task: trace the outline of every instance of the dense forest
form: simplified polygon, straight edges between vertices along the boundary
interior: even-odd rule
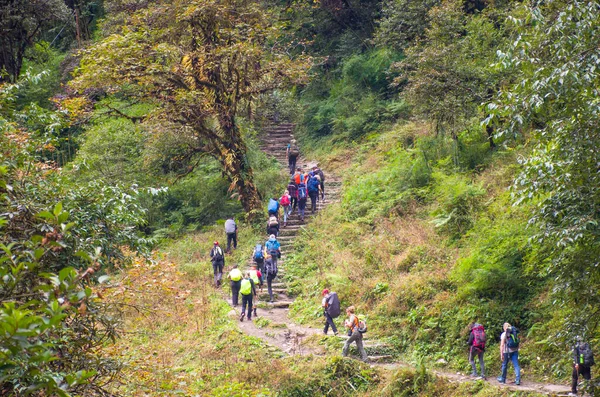
[[[488,379],[499,374],[498,346],[505,321],[519,328],[522,377],[533,382],[571,384],[572,348],[577,337],[600,347],[600,2],[565,0],[324,0],[320,1],[236,0],[4,0],[0,8],[0,396],[352,396],[515,396],[491,381],[451,382],[436,372],[470,371],[466,343],[471,322],[484,324],[488,335],[486,359]],[[241,332],[221,289],[213,288],[209,252],[215,240],[224,240],[223,223],[229,216],[237,220],[239,248],[225,262],[245,264],[256,242],[262,239],[268,199],[282,194],[290,178],[260,140],[270,127],[284,122],[294,126],[303,157],[318,162],[327,177],[341,179],[340,199],[327,204],[300,232],[286,258],[284,279],[294,300],[289,309],[290,322],[303,326],[322,326],[321,290],[337,291],[343,307],[353,305],[368,318],[368,337],[385,347],[386,357],[402,365],[392,369],[340,357],[342,347],[335,338],[322,335],[307,337],[307,349],[318,349],[322,354],[287,355],[255,336]],[[600,395],[595,379],[583,388],[591,395]],[[277,329],[259,318],[255,326]]]

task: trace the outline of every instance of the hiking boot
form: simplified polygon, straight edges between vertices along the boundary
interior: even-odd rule
[[[478,377],[477,373],[471,373],[469,376],[472,378],[476,378]]]
[[[245,313],[246,312],[242,312],[240,317],[240,321],[244,322],[242,321],[244,321]]]
[[[570,392],[569,391],[568,396],[577,396],[577,393],[575,392]]]
[[[515,385],[517,385],[517,386],[521,384],[520,380],[516,381],[515,380]]]
[[[483,376],[480,376],[476,379],[481,380],[487,381],[486,380],[488,379],[486,377],[482,375]]]
[[[254,309],[253,312],[254,316],[257,317],[257,309]],[[250,317],[249,318],[250,320]]]
[[[497,380],[498,382],[504,384],[506,383],[504,379],[502,377],[498,377]]]

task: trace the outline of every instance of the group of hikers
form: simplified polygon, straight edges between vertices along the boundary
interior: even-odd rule
[[[266,232],[269,237],[265,244],[257,243],[252,252],[252,264],[249,270],[242,272],[235,263],[228,274],[232,295],[232,305],[237,308],[240,294],[242,298],[240,321],[251,320],[253,315],[257,317],[256,298],[266,279],[269,301],[273,303],[273,293],[272,284],[278,273],[277,261],[281,256],[280,244],[277,240],[280,230],[280,220],[282,215],[284,229],[291,214],[297,209],[301,221],[304,221],[307,198],[311,199],[311,211],[315,213],[317,201],[325,199],[324,188],[324,174],[316,164],[308,173],[295,166],[300,153],[295,140],[292,140],[286,150],[291,178],[286,190],[280,198],[273,197],[269,200]],[[521,372],[519,364],[519,332],[517,328],[508,323],[504,323],[500,341],[499,351],[502,364],[501,375],[496,379],[500,383],[506,383],[509,363],[514,367],[515,377],[515,385],[521,385]],[[484,326],[473,322],[469,327],[469,336],[467,343],[469,350],[469,362],[472,368],[471,377],[486,380],[484,354],[486,346],[486,336]],[[363,343],[363,335],[367,330],[366,320],[356,314],[354,305],[346,309],[346,317],[344,324],[348,337],[342,350],[343,356],[347,356],[351,344],[355,341],[361,360],[367,362],[368,358]],[[573,359],[572,382],[570,396],[576,396],[579,376],[590,382],[591,377],[591,367],[595,364],[590,345],[579,338],[573,350]],[[210,255],[213,266],[215,287],[220,287],[225,263],[225,253],[237,248],[237,225],[231,216],[224,222],[228,248],[224,251],[215,240]],[[336,292],[326,289],[322,290],[322,305],[325,322],[323,332],[326,336],[330,327],[336,337],[338,330],[334,320],[341,314],[340,301]],[[476,359],[479,363],[480,376],[477,372]]]
[[[521,385],[521,370],[519,364],[519,330],[515,327],[508,323],[504,323],[500,341],[499,351],[502,364],[501,369],[501,374],[497,379],[498,383],[506,384],[509,363],[512,363],[515,374],[515,385]],[[570,396],[577,396],[577,388],[580,375],[588,383],[591,379],[591,368],[595,363],[592,351],[589,344],[580,337],[578,336],[573,350],[573,360],[572,379]],[[486,345],[486,335],[484,326],[478,323],[474,323],[469,326],[470,331],[467,343],[469,347],[469,359],[472,369],[471,377],[486,380],[485,372],[484,355]],[[480,369],[480,375],[477,374],[476,359],[478,360]]]

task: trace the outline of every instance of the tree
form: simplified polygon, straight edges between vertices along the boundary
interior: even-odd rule
[[[302,80],[307,63],[291,60],[275,42],[277,30],[270,11],[254,1],[228,0],[190,1],[162,1],[152,2],[129,15],[119,14],[118,18],[124,18],[122,25],[110,25],[115,31],[85,51],[73,86],[81,90],[92,87],[100,87],[111,93],[119,92],[151,102],[157,108],[145,122],[157,131],[168,129],[184,137],[186,149],[178,153],[178,160],[188,162],[187,173],[192,171],[200,156],[209,155],[217,159],[230,183],[230,190],[236,190],[244,208],[248,213],[261,207],[260,197],[253,181],[253,173],[246,156],[247,147],[235,119],[242,111],[247,110],[260,94]]]
[[[63,0],[5,0],[0,3],[0,46],[0,82],[5,81],[16,82],[20,74],[25,51],[36,42],[36,41],[45,31],[59,24],[68,24],[71,20],[70,13]]]
[[[457,133],[462,130],[473,117],[485,118],[479,111],[480,105],[490,99],[504,78],[502,72],[489,66],[494,60],[496,47],[503,42],[502,11],[491,8],[472,16],[465,13],[463,1],[445,0],[438,6],[431,8],[428,15],[430,26],[425,30],[424,37],[406,50],[407,58],[395,65],[405,72],[401,77],[396,79],[396,84],[406,83],[406,97],[420,116],[433,122],[438,133],[448,133],[454,140],[458,139]],[[491,149],[495,147],[493,132],[490,127],[487,131]]]
[[[515,74],[515,83],[505,87],[487,107],[491,115],[489,122],[500,126],[502,134],[515,135],[531,132],[534,146],[531,155],[522,160],[523,172],[516,180],[514,193],[518,203],[527,200],[536,200],[539,205],[530,222],[541,228],[534,241],[549,260],[540,261],[538,270],[549,274],[558,282],[554,292],[563,298],[555,301],[577,305],[577,309],[570,321],[592,327],[598,327],[597,319],[600,297],[597,292],[600,285],[599,259],[600,255],[600,132],[598,128],[600,75],[598,64],[600,57],[600,3],[596,1],[583,2],[550,0],[533,7],[522,7],[512,18],[512,38],[502,50],[498,51],[500,68]]]

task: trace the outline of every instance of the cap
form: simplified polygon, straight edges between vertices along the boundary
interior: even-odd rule
[[[274,234],[272,234],[268,237],[271,239],[275,239],[276,238]]]
[[[214,245],[218,245],[219,244],[218,241],[214,241]]]
[[[324,289],[322,292],[322,296],[323,296],[329,293],[329,290],[328,289]]]

